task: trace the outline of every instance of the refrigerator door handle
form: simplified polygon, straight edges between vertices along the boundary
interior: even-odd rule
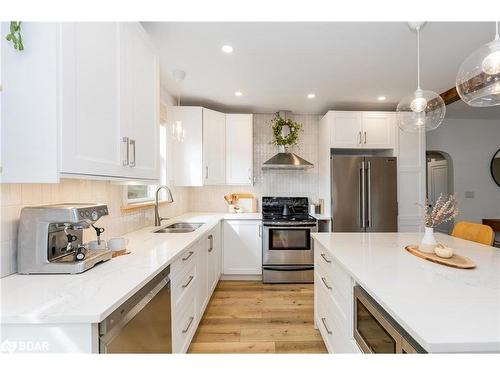
[[[371,195],[371,162],[367,160],[367,167],[366,171],[367,177],[366,176],[367,184],[367,222],[366,227],[369,227],[368,228],[372,226],[372,215],[371,202],[372,204]]]
[[[360,226],[361,228],[365,228],[366,218],[365,207],[366,209],[366,181],[365,166],[365,162],[363,161],[361,162],[360,171],[360,222]]]

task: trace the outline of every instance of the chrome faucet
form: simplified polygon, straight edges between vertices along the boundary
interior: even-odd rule
[[[156,189],[155,198],[155,226],[160,226],[162,220],[166,220],[169,218],[163,218],[160,216],[159,209],[159,194],[161,190],[161,189],[165,189],[168,193],[168,198],[167,198],[169,203],[173,203],[174,201],[172,194],[172,193],[169,187],[165,185],[161,185]]]

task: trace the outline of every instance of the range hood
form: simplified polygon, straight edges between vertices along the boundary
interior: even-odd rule
[[[294,153],[286,152],[280,152],[262,164],[262,169],[277,169],[300,170],[312,168],[313,164],[307,161]]]
[[[300,170],[308,169],[313,168],[313,164],[302,158],[294,153],[288,152],[287,151],[284,146],[279,146],[279,152],[275,155],[262,164],[262,170],[271,169]],[[279,111],[280,115],[286,119],[290,113],[290,111]]]

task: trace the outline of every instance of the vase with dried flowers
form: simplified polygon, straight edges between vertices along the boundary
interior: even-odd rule
[[[425,233],[420,245],[420,250],[428,252],[433,252],[437,244],[437,242],[434,236],[434,229],[441,224],[448,222],[454,219],[458,214],[457,202],[455,194],[445,194],[441,193],[432,209],[427,199],[426,198],[424,209],[424,217]]]

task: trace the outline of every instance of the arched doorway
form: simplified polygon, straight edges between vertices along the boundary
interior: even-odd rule
[[[426,168],[427,179],[426,190],[428,201],[430,206],[434,205],[440,194],[451,194],[454,192],[453,179],[453,166],[451,158],[448,153],[441,151],[426,151],[427,169]],[[437,227],[436,231],[448,234],[451,232],[454,224],[453,222],[447,222]]]

